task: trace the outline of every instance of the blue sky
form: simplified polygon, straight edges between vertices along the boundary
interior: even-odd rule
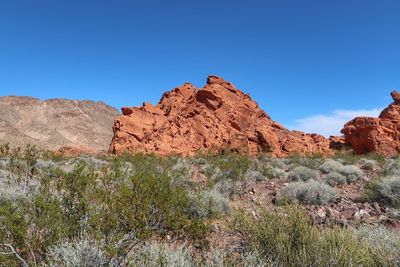
[[[208,74],[220,75],[251,95],[271,117],[288,127],[320,132],[326,134],[337,133],[343,122],[355,114],[377,115],[379,109],[390,103],[389,92],[400,85],[400,1],[342,0],[330,1],[270,0],[160,0],[116,1],[90,0],[81,1],[27,0],[1,0],[0,5],[0,95],[29,95],[44,99],[58,97],[77,99],[101,100],[116,107],[139,105],[144,101],[156,103],[163,92],[189,81],[202,87]]]

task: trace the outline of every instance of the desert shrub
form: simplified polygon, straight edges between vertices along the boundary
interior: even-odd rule
[[[376,160],[370,159],[366,159],[364,158],[360,160],[359,161],[358,163],[362,169],[369,170],[375,170],[377,168],[378,164]]]
[[[268,258],[266,258],[261,253],[256,250],[251,250],[247,252],[246,252],[241,255],[241,261],[243,266],[246,267],[260,267],[277,266],[275,265],[274,265],[272,260]]]
[[[287,174],[284,170],[280,169],[272,169],[271,172],[271,176],[274,178],[279,179],[281,180],[286,178]]]
[[[4,143],[6,144],[1,144],[0,147],[0,157],[4,157],[9,156],[10,152],[11,152],[11,148],[9,143]]]
[[[354,165],[346,165],[340,168],[339,173],[346,177],[346,179],[347,183],[351,183],[361,178],[364,174],[362,170],[358,167]]]
[[[71,242],[65,241],[51,247],[48,251],[47,261],[49,266],[53,267],[60,266],[74,266],[97,267],[106,266],[108,260],[104,252],[100,248],[98,243],[91,240],[84,239]]]
[[[0,161],[0,168],[3,169],[8,169],[8,167],[10,164],[10,159],[8,158],[1,158]]]
[[[11,201],[19,199],[26,196],[27,194],[28,188],[29,190],[28,185],[24,185],[23,181],[19,181],[13,174],[9,172],[4,170],[0,170],[0,200],[11,200]]]
[[[228,199],[226,198],[218,192],[214,190],[210,191],[202,191],[198,193],[193,195],[191,199],[190,211],[189,211],[191,215],[197,218],[213,218],[220,217],[228,213],[230,209]]]
[[[214,190],[218,192],[224,196],[228,198],[231,198],[236,195],[240,193],[242,189],[242,182],[240,181],[236,181],[228,179],[229,180],[222,180],[218,182],[213,186],[212,185],[213,190]]]
[[[372,246],[376,248],[382,250],[383,254],[389,257],[394,260],[398,260],[400,264],[400,236],[395,232],[381,225],[378,226],[364,225],[355,230],[356,236],[361,240],[366,242]]]
[[[286,171],[282,169],[275,167],[267,165],[264,165],[261,170],[262,175],[266,178],[264,179],[282,179],[286,178]]]
[[[27,193],[25,190],[23,185],[15,183],[11,183],[2,181],[0,181],[0,199],[5,200],[10,200],[14,201],[21,198],[25,197]]]
[[[346,151],[341,151],[337,152],[333,158],[335,160],[339,161],[344,164],[348,164],[350,165],[354,164],[359,160],[359,156],[355,154],[353,150],[350,150]]]
[[[252,162],[248,157],[244,157],[235,155],[229,155],[225,156],[215,156],[207,158],[208,162],[208,167],[205,171],[205,175],[210,178],[211,182],[217,183],[219,181],[224,180],[241,181],[245,179],[245,175],[251,166]]]
[[[338,160],[330,159],[326,159],[323,164],[320,165],[319,168],[322,172],[327,174],[332,173],[338,173],[346,177],[346,183],[350,183],[359,179],[364,175],[363,171],[358,167],[354,165],[344,165],[340,162]]]
[[[290,201],[295,203],[297,202],[307,204],[315,204],[319,205],[327,203],[333,201],[336,197],[336,190],[328,185],[322,182],[313,180],[308,181],[304,182],[303,181],[291,183],[281,190],[282,198]]]
[[[334,172],[330,172],[332,173],[328,173],[324,178],[325,182],[331,186],[337,186],[335,185],[345,184],[346,182],[346,177],[341,174]]]
[[[385,177],[379,180],[375,180],[370,182],[366,184],[364,192],[362,197],[367,201],[375,201],[395,207],[400,207],[400,176],[388,176],[390,177]]]
[[[289,181],[304,181],[311,180],[309,179],[315,180],[319,179],[320,175],[319,175],[318,171],[305,167],[301,166],[295,168],[288,173],[288,177]]]
[[[313,169],[317,169],[322,163],[324,159],[319,155],[315,154],[317,155],[308,156],[306,157],[297,155],[293,155],[288,158],[287,159],[288,165],[289,163],[288,168],[291,170],[299,166],[308,167],[306,168]]]
[[[400,176],[400,162],[399,158],[395,158],[397,159],[387,159],[383,166],[383,175],[386,176]]]
[[[164,244],[152,243],[153,244],[146,245],[139,250],[135,252],[133,256],[129,261],[128,266],[137,267],[145,266],[152,267],[166,266],[177,267],[186,267],[195,266],[195,265],[189,252],[184,246],[176,246],[172,247]]]
[[[257,182],[262,181],[267,179],[268,178],[261,173],[261,172],[252,170],[254,171],[248,171],[245,176],[245,180],[253,182],[253,181]]]
[[[27,246],[26,238],[29,232],[29,225],[27,221],[25,209],[24,208],[26,203],[20,201],[16,202],[2,199],[0,203],[0,266],[23,266],[15,253],[12,253],[11,249],[4,244],[8,244],[15,250],[22,259],[26,259],[30,249]]]
[[[277,169],[286,170],[287,168],[287,161],[286,159],[278,158],[271,158],[268,162],[270,166]]]
[[[169,172],[168,174],[176,181],[181,181],[186,179],[189,171],[190,165],[189,161],[187,159],[181,158],[176,158],[176,162],[172,165],[170,169],[168,170]]]
[[[110,166],[99,171],[95,169],[85,161],[78,162],[72,172],[68,173],[61,172],[54,178],[44,177],[41,182],[40,192],[35,199],[32,218],[37,234],[34,238],[39,250],[56,245],[59,240],[69,239],[79,236],[83,231],[96,239],[106,240],[107,250],[105,251],[111,255],[120,255],[124,249],[118,245],[128,235],[135,233],[134,237],[140,239],[150,238],[154,234],[162,235],[166,234],[184,233],[195,239],[202,239],[208,228],[200,221],[186,214],[189,207],[189,196],[183,187],[172,185],[172,180],[165,172],[153,167],[153,171],[147,172],[139,168],[131,172],[126,173],[124,169],[124,160],[116,159]]]
[[[336,228],[331,229],[327,228],[323,229],[313,226],[308,222],[307,215],[302,210],[296,209],[289,209],[287,214],[271,213],[265,211],[257,218],[252,217],[239,214],[235,220],[235,228],[244,234],[248,252],[256,252],[256,261],[258,256],[270,263],[268,266],[373,266],[394,266],[395,262],[384,255],[380,254],[375,247],[371,246],[364,242],[360,242],[351,230]]]
[[[40,151],[33,145],[27,145],[24,150],[23,153],[23,158],[27,163],[29,168],[33,168],[35,165],[39,156],[40,156]]]
[[[325,159],[324,163],[319,166],[319,169],[324,173],[329,173],[334,172],[339,173],[341,169],[343,166],[344,165],[336,160],[332,159]]]
[[[57,167],[57,164],[54,162],[50,160],[46,160],[38,159],[35,164],[35,168],[40,169],[48,169]]]

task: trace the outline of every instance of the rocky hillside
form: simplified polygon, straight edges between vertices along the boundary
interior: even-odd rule
[[[342,130],[342,132],[345,136],[346,142],[351,145],[355,152],[359,154],[372,153],[376,153],[388,156],[397,156],[400,151],[400,93],[395,91],[391,93],[394,102],[381,112],[378,118],[368,117],[358,117],[347,123]]]
[[[116,109],[101,102],[68,100],[64,99],[51,99],[44,101],[31,97],[27,97],[5,96],[7,97],[0,97],[0,143],[9,143],[12,145],[21,146],[27,144],[34,144],[41,147],[54,150],[64,146],[85,146],[97,150],[97,151],[107,149],[112,137],[112,125],[115,118],[119,114]]]
[[[304,154],[330,154],[330,141],[317,134],[307,134],[297,131],[290,131],[271,119],[248,94],[243,93],[232,84],[219,77],[209,75],[206,85],[202,88],[197,88],[189,83],[165,93],[156,106],[146,103],[141,107],[128,107],[122,108],[123,116],[118,117],[114,124],[114,136],[110,148],[110,152],[118,154],[125,151],[134,152],[156,153],[162,155],[171,154],[192,155],[200,151],[220,151],[226,149],[244,154],[256,155],[266,151],[276,156],[284,156],[291,153]]]

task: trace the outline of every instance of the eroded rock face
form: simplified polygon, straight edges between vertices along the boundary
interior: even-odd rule
[[[394,102],[381,112],[378,118],[368,117],[358,117],[347,123],[345,125],[341,132],[345,135],[346,142],[349,143],[357,154],[372,153],[376,153],[387,156],[396,156],[400,151],[400,93],[395,91],[391,93]]]
[[[145,103],[140,107],[122,107],[123,116],[118,117],[114,123],[114,136],[110,146],[110,153],[136,152],[153,153],[164,155],[170,154],[191,155],[201,151],[218,152],[226,149],[244,154],[256,155],[266,151],[276,156],[284,156],[292,153],[305,154],[319,153],[324,154],[330,154],[329,141],[319,134],[307,134],[297,131],[290,131],[271,119],[248,95],[239,90],[231,83],[217,76],[209,76],[206,85],[202,88],[197,88],[189,83],[165,93],[157,105]]]

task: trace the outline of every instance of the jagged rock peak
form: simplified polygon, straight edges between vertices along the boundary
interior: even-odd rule
[[[400,93],[395,90],[396,91],[393,91],[391,92],[391,96],[394,101],[394,103],[392,104],[400,105]]]
[[[226,149],[245,154],[255,155],[265,152],[269,152],[276,156],[283,156],[292,153],[306,154],[317,153],[325,154],[330,152],[329,147],[329,141],[323,137],[315,134],[311,135],[295,131],[291,132],[272,120],[249,95],[245,94],[231,83],[218,76],[210,75],[207,79],[207,84],[202,88],[197,88],[189,83],[165,93],[157,105],[145,103],[140,107],[122,107],[123,116],[117,118],[114,123],[114,136],[110,146],[110,152],[119,154],[126,151],[133,152],[157,153],[162,155],[173,154],[192,155],[199,151],[216,152]]]

